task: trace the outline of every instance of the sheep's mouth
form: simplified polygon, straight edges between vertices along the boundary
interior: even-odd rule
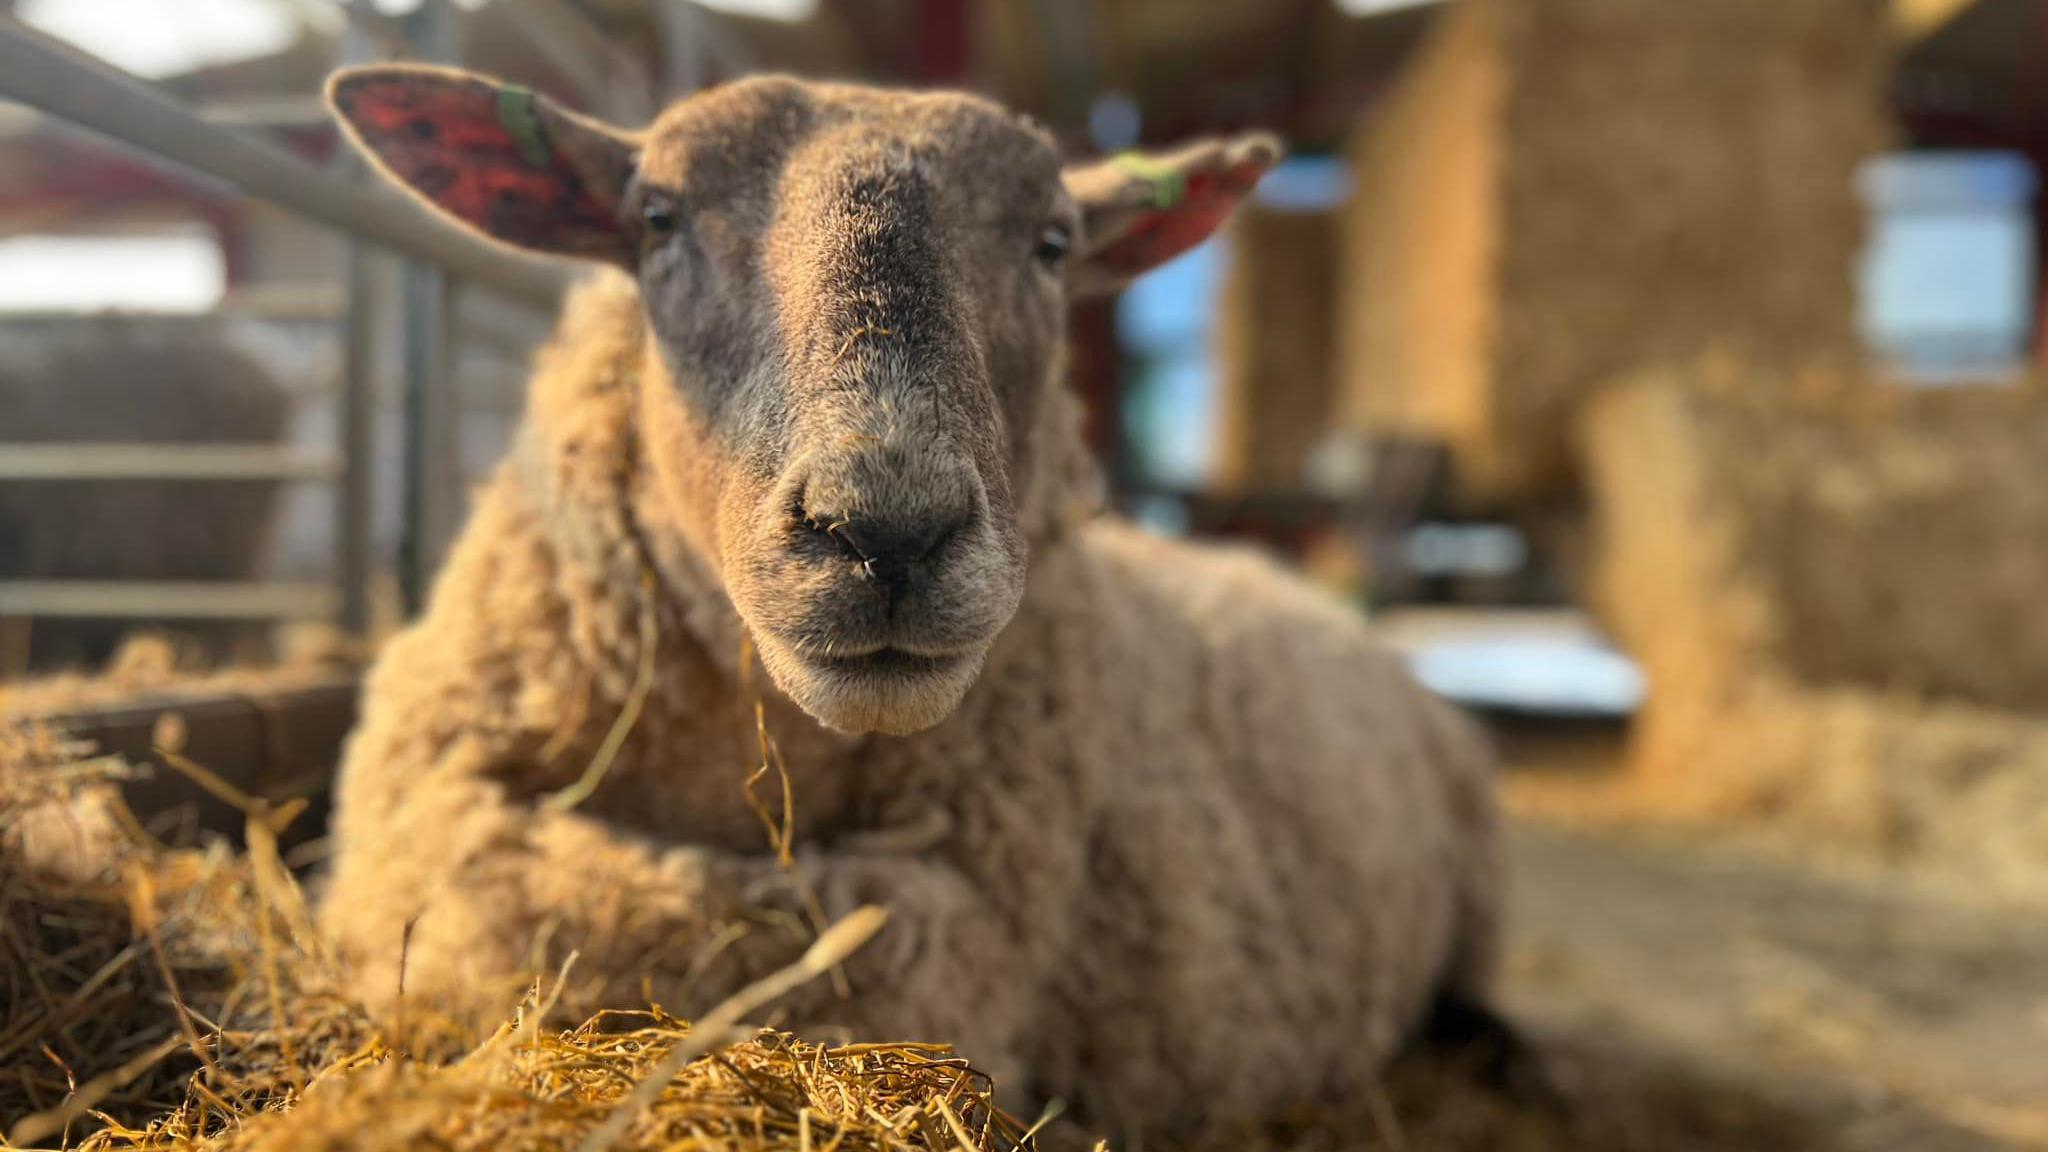
[[[926,729],[942,721],[958,705],[979,674],[984,652],[927,652],[886,645],[857,653],[803,653],[787,647],[763,646],[763,655],[778,684],[807,712],[828,727],[844,732],[902,735]]]
[[[872,677],[926,676],[957,671],[972,658],[970,654],[927,654],[886,646],[864,653],[849,655],[813,656],[807,661],[821,671],[844,676],[865,678]]]

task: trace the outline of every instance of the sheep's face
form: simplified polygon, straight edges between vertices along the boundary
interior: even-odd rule
[[[777,686],[823,723],[847,731],[913,732],[939,722],[959,703],[1022,598],[1033,525],[1052,523],[1054,484],[1043,481],[1066,445],[1048,399],[1059,385],[1068,299],[1112,287],[1206,236],[1279,153],[1264,136],[1066,170],[1045,131],[985,100],[957,94],[914,94],[760,77],[682,100],[640,135],[606,128],[524,93],[470,75],[410,67],[344,72],[330,93],[356,138],[397,178],[455,217],[508,243],[618,263],[638,277],[652,344],[638,432],[658,491],[694,552],[717,569]]]

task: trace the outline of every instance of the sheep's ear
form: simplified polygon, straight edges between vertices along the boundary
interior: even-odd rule
[[[1204,140],[1167,153],[1125,153],[1065,170],[1063,181],[1082,211],[1082,236],[1069,281],[1076,296],[1115,291],[1137,276],[1198,244],[1222,224],[1284,153],[1282,142],[1271,133],[1253,132],[1222,140]]]
[[[387,176],[448,216],[503,243],[541,252],[631,265],[637,252],[633,231],[621,217],[620,206],[636,163],[636,141],[628,133],[569,111],[527,89],[459,70],[416,65],[379,65],[341,70],[328,81],[327,100],[349,137]]]

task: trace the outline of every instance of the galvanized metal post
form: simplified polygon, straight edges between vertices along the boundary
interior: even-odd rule
[[[371,259],[362,242],[380,245],[432,266],[408,275],[405,363],[408,412],[406,557],[409,593],[416,606],[455,529],[463,497],[456,401],[450,375],[450,276],[551,313],[565,279],[556,267],[484,244],[374,181],[352,180],[194,113],[154,88],[11,17],[0,0],[0,98],[16,100],[59,125],[87,130],[149,160],[181,169],[194,183],[265,200],[351,236],[337,432],[342,469],[335,532],[337,574],[321,585],[182,582],[0,581],[0,660],[19,631],[6,617],[50,615],[221,618],[333,618],[359,634],[369,626],[371,581],[377,565],[372,536],[377,305]],[[334,478],[333,461],[326,452],[291,446],[117,445],[16,445],[0,457],[0,473],[28,481],[93,476],[156,480]],[[455,15],[444,0],[431,0],[419,20],[423,56],[455,59]],[[344,0],[358,28],[388,37],[393,24],[358,0]]]
[[[367,637],[371,623],[370,590],[375,571],[373,501],[377,296],[374,264],[368,244],[352,236],[346,242],[346,297],[341,336],[341,384],[337,418],[337,437],[343,471],[337,491],[335,549],[340,628],[351,638]],[[353,21],[344,34],[342,60],[353,65],[377,57],[370,35]],[[360,180],[363,166],[346,148],[338,150],[333,167]]]
[[[460,454],[459,406],[455,392],[449,332],[452,315],[450,284],[440,267],[408,261],[402,272],[403,344],[405,517],[400,548],[400,584],[408,614],[417,613],[457,527],[463,496]],[[445,62],[459,57],[457,14],[447,0],[424,0],[413,17],[415,50],[420,59]]]
[[[454,394],[448,341],[449,287],[443,274],[431,265],[409,264],[403,269],[401,291],[402,331],[404,521],[399,554],[401,587],[408,613],[415,613],[424,605],[426,593],[454,532],[462,493],[459,459],[459,408]]]
[[[376,313],[375,268],[368,244],[352,239],[347,246],[347,303],[343,320],[341,391],[339,399],[338,444],[342,460],[342,475],[337,494],[336,553],[341,628],[351,637],[367,636],[371,621],[370,591],[375,569],[373,527]]]

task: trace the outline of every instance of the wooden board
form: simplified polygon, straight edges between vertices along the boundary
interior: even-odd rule
[[[271,800],[304,797],[323,803],[344,741],[355,722],[359,688],[356,676],[341,673],[272,690],[253,685],[248,691],[162,691],[40,717],[110,753],[152,770],[126,787],[127,803],[145,820],[188,809],[201,827],[234,834],[242,827],[240,814],[161,762],[154,750],[160,741],[182,730],[181,754],[246,793]],[[314,834],[322,821],[317,811],[293,830],[301,836]]]

